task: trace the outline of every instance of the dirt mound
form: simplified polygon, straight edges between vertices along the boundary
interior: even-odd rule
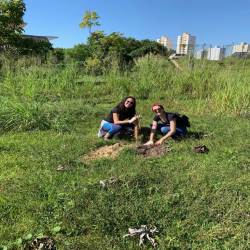
[[[81,156],[81,162],[85,162],[87,160],[94,160],[98,158],[114,158],[118,157],[119,153],[123,148],[128,147],[135,147],[135,145],[128,145],[124,143],[117,143],[113,145],[108,145],[99,148],[94,151],[90,152],[87,156],[87,154]],[[172,149],[160,146],[154,146],[150,145],[148,146],[141,144],[143,145],[138,146],[137,149],[137,155],[142,156],[146,158],[155,157],[161,157],[168,154],[167,153]],[[62,169],[57,169],[60,170]]]
[[[137,155],[138,155],[142,156],[146,158],[155,157],[159,157],[157,158],[167,155],[170,150],[171,152],[171,149],[169,148],[163,147],[160,145],[161,146],[147,145],[140,145],[137,149]]]
[[[97,158],[105,158],[109,157],[112,158],[116,158],[119,154],[120,151],[125,147],[133,147],[133,145],[127,145],[124,143],[117,143],[113,145],[107,145],[103,147],[99,148],[94,151],[90,152],[88,155],[84,155],[81,157],[81,161],[89,160],[93,160]]]

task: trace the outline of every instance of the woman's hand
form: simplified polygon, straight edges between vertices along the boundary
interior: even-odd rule
[[[156,142],[155,143],[156,146],[158,146],[162,144],[164,140],[162,139],[161,139]]]
[[[154,141],[149,141],[146,143],[142,145],[144,145],[148,146],[149,145],[154,145]]]
[[[141,119],[143,117],[141,115],[137,115],[136,117],[137,119]]]
[[[137,117],[134,117],[132,118],[127,122],[132,123],[137,120]]]

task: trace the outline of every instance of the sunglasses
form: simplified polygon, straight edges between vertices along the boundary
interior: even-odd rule
[[[161,110],[163,108],[157,108],[159,109],[154,109],[153,112],[155,112],[156,114],[156,112]]]
[[[126,100],[126,102],[132,105],[133,104],[134,104],[133,100],[132,102],[128,100]]]

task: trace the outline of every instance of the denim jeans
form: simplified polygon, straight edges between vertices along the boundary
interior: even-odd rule
[[[134,128],[134,124],[124,124],[118,125],[113,123],[109,123],[107,122],[103,124],[102,129],[102,130],[106,131],[111,135],[113,135],[119,132],[119,131],[123,129],[124,130],[128,131],[129,130],[133,130]]]
[[[187,134],[187,128],[184,126],[180,126],[182,127],[176,127],[176,133],[171,136],[173,139],[177,139],[178,137],[182,135]],[[163,134],[166,135],[170,130],[170,126],[165,124],[158,124],[157,127],[157,131],[159,131]],[[152,124],[150,126],[152,129]]]

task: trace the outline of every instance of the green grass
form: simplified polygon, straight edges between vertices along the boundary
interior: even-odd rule
[[[200,71],[187,69],[180,72],[165,60],[160,66],[152,57],[148,67],[145,61],[131,72],[126,75],[111,74],[104,77],[89,77],[76,68],[75,73],[70,69],[55,70],[43,68],[33,68],[11,74],[5,74],[1,81],[0,180],[0,244],[8,249],[29,249],[29,245],[35,237],[42,234],[51,237],[54,241],[57,249],[138,249],[139,238],[123,238],[129,227],[139,227],[144,224],[151,227],[157,227],[159,231],[154,237],[158,244],[156,249],[250,249],[249,233],[250,209],[249,189],[250,167],[249,153],[250,149],[248,136],[250,127],[247,107],[243,107],[248,101],[249,73],[244,71],[236,73],[221,69],[214,74],[204,68]],[[134,148],[125,148],[116,159],[97,159],[93,161],[80,162],[80,156],[102,146],[117,143],[115,139],[107,142],[97,138],[97,132],[101,121],[118,101],[127,94],[133,94],[137,99],[137,113],[142,115],[143,134],[139,138],[150,136],[145,128],[152,122],[153,114],[149,108],[154,101],[160,101],[168,111],[184,113],[191,118],[191,126],[188,139],[180,141],[168,140],[168,146],[173,149],[166,157],[147,159],[137,156]],[[113,176],[119,176],[121,181],[105,190],[101,188],[99,181]],[[200,154],[192,152],[192,147],[205,143],[209,150],[208,154]],[[71,167],[66,171],[55,171],[59,165]],[[139,249],[154,249],[146,241]],[[63,80],[68,75],[74,78],[71,83]],[[55,78],[62,79],[62,83],[52,83]],[[210,137],[204,138],[203,135],[213,133]],[[29,75],[32,81],[25,81]],[[124,139],[129,144],[134,142]],[[212,67],[218,67],[210,62]]]

